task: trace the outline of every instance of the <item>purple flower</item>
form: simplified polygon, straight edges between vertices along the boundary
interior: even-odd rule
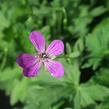
[[[30,40],[35,47],[38,52],[38,55],[36,56],[34,56],[30,54],[22,54],[17,57],[17,64],[23,68],[23,72],[24,76],[31,77],[36,76],[38,73],[42,65],[44,65],[48,70],[51,74],[53,76],[57,78],[59,78],[63,76],[64,74],[64,69],[61,63],[57,61],[55,61],[51,59],[50,58],[50,57],[59,55],[60,54],[64,52],[64,45],[62,41],[60,40],[55,40],[49,45],[47,49],[46,50],[45,40],[43,36],[40,32],[36,32],[35,31],[31,32],[29,37],[30,39]]]

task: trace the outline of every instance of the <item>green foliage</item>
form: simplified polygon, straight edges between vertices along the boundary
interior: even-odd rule
[[[102,1],[104,0],[13,0],[11,3],[10,0],[1,0],[0,3],[0,90],[3,90],[7,96],[9,96],[12,109],[109,109],[109,54],[109,2],[108,0]],[[46,69],[42,68],[38,76],[33,78],[27,78],[22,75],[22,71],[16,63],[16,58],[18,54],[22,53],[37,54],[36,51],[29,40],[29,34],[32,30],[37,31],[41,31],[45,37],[47,45],[54,39],[60,39],[64,41],[65,47],[65,53],[56,58],[52,57],[64,64],[65,75],[60,79],[53,78],[50,74]],[[15,104],[19,103],[19,102],[24,105],[20,107]],[[2,103],[0,103],[0,107],[2,108]]]
[[[109,31],[109,24],[108,26],[109,19],[106,19],[94,29],[93,33],[89,34],[88,35],[86,38],[86,46],[88,51],[90,52],[89,57],[88,63],[84,65],[84,67],[87,66],[85,67],[89,66],[93,66],[93,69],[96,69],[100,64],[100,62],[104,59],[102,58],[106,58],[106,56],[108,60],[109,50],[109,34],[108,29]]]
[[[65,70],[66,72],[65,76],[61,79],[58,80],[54,78],[50,78],[52,77],[46,72],[45,73],[45,69],[42,69],[39,76],[36,80],[32,80],[31,86],[30,87],[28,91],[28,92],[30,96],[27,97],[28,100],[27,107],[23,108],[25,109],[29,109],[30,107],[34,109],[37,108],[43,109],[43,108],[47,109],[51,109],[51,104],[52,105],[54,106],[52,108],[59,107],[63,104],[64,104],[65,100],[68,99],[68,102],[73,102],[72,100],[73,96],[74,98],[75,88],[79,81],[78,82],[80,72],[79,71],[78,67],[76,66],[78,65],[72,65],[71,67],[70,63],[68,66],[69,66],[68,70]],[[65,60],[60,60],[62,63],[63,61],[64,65],[65,66],[66,66],[65,64],[67,64],[69,63],[64,63],[65,62]],[[70,71],[71,68],[75,68],[74,69],[73,71]],[[37,86],[34,86],[34,84],[37,84]],[[38,98],[37,101],[37,103],[35,99]],[[37,105],[34,107],[33,107],[34,105],[33,104]],[[70,78],[74,78],[73,80]],[[54,105],[56,102],[56,106]],[[47,103],[44,102],[47,101]],[[76,73],[77,75],[74,74]]]

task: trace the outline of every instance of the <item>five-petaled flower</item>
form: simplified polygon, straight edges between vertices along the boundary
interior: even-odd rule
[[[38,52],[38,55],[34,55],[36,56],[29,54],[20,54],[17,58],[17,64],[21,67],[23,68],[23,72],[24,76],[31,77],[36,76],[38,73],[42,65],[44,65],[48,70],[51,74],[53,76],[57,78],[59,78],[63,76],[64,74],[64,68],[62,64],[60,62],[52,60],[51,58],[50,60],[50,57],[59,55],[60,54],[64,52],[64,45],[62,41],[60,40],[55,40],[49,45],[47,49],[46,50],[45,40],[43,36],[40,32],[36,32],[34,31],[30,33],[30,37],[29,35],[30,40],[35,47]]]

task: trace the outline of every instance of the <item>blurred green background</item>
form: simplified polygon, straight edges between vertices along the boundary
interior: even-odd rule
[[[0,109],[109,109],[109,0],[0,0]],[[60,79],[53,78],[43,67],[40,72],[40,73],[37,77],[31,78],[27,78],[22,75],[22,70],[16,63],[16,58],[18,54],[23,53],[36,54],[35,50],[29,39],[29,35],[32,30],[42,32],[46,39],[46,43],[49,44],[52,40],[57,39],[62,39],[65,45],[65,52],[58,58],[55,60],[59,60],[64,66],[65,71],[65,75]]]

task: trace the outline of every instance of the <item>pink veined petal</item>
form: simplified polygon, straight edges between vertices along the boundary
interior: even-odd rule
[[[43,36],[40,32],[36,32],[34,31],[30,33],[30,39],[32,43],[38,51],[39,52],[43,53],[44,51],[45,53],[45,40]]]
[[[62,64],[60,62],[51,60],[52,59],[48,59],[48,61],[44,62],[45,67],[46,67],[51,74],[53,76],[57,78],[61,78],[64,74],[64,68]]]
[[[64,45],[62,41],[60,40],[55,40],[52,42],[51,43],[48,47],[46,51],[47,55],[50,56],[56,56],[64,52]]]
[[[32,66],[36,63],[37,59],[36,57],[30,54],[20,54],[17,58],[17,64],[23,68],[27,68]]]
[[[23,71],[24,76],[29,77],[33,77],[37,75],[39,71],[41,66],[41,62],[36,63],[34,66],[33,66],[29,68],[24,68]]]
[[[23,68],[23,72],[24,76],[31,77],[36,76],[38,73],[41,66],[41,63],[40,63],[38,58],[32,55],[28,54],[22,54],[18,56],[17,59],[17,64]]]

